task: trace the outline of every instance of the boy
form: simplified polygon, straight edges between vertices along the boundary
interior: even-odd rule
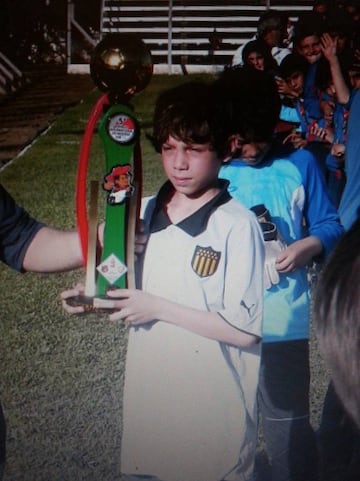
[[[144,221],[149,237],[144,256],[141,290],[116,290],[108,292],[115,300],[99,300],[97,306],[118,309],[109,319],[126,321],[130,328],[126,365],[124,395],[124,421],[121,459],[123,479],[155,479],[165,481],[219,481],[226,480],[251,481],[256,447],[256,395],[260,355],[263,285],[263,246],[262,235],[254,215],[228,195],[227,182],[218,180],[218,173],[229,146],[223,113],[213,94],[213,88],[205,83],[190,82],[163,93],[156,103],[153,126],[153,144],[162,157],[164,170],[169,180],[147,206]]]
[[[306,13],[299,18],[295,28],[294,45],[294,51],[302,56],[308,64],[308,68],[304,84],[304,99],[306,111],[314,118],[321,118],[321,113],[316,91],[315,82],[316,73],[318,65],[322,57],[321,44],[321,36],[324,31],[324,23],[317,15]]]
[[[279,71],[281,78],[276,79],[279,93],[283,96],[283,103],[280,114],[280,119],[300,124],[298,130],[294,131],[285,138],[284,143],[291,142],[293,148],[298,149],[306,148],[313,153],[318,162],[318,164],[323,173],[325,178],[327,178],[327,171],[325,161],[327,155],[330,149],[329,144],[321,135],[315,135],[320,131],[322,134],[326,125],[324,118],[314,115],[314,109],[309,108],[310,104],[304,96],[304,83],[308,69],[308,65],[304,58],[296,53],[293,53],[284,58],[280,65]],[[315,102],[318,106],[320,101],[316,98]]]
[[[281,11],[273,9],[267,9],[259,18],[257,24],[257,33],[251,40],[257,40],[261,43],[273,60],[272,64],[272,68],[275,68],[278,63],[279,65],[283,58],[291,52],[290,48],[287,48],[285,44],[287,39],[288,33],[287,29],[289,21],[288,16]],[[246,44],[244,44],[236,50],[232,59],[232,66],[237,67],[243,65],[243,59],[242,54]]]
[[[309,321],[309,290],[306,267],[314,257],[321,258],[331,250],[343,232],[338,216],[327,195],[321,175],[311,154],[305,150],[296,150],[289,159],[278,156],[272,145],[272,134],[279,114],[280,102],[274,82],[261,72],[255,71],[251,72],[242,69],[225,72],[218,82],[218,88],[231,106],[229,110],[232,123],[234,160],[221,168],[220,177],[230,180],[229,193],[248,207],[263,204],[267,207],[271,218],[286,244],[277,240],[265,242],[265,249],[269,251],[266,261],[266,267],[273,281],[265,291],[263,345],[259,384],[259,405],[262,416],[266,444],[271,463],[273,481],[312,481],[316,479],[316,442],[309,418],[309,355],[308,351]]]

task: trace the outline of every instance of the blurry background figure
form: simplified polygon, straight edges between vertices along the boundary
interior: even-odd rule
[[[345,229],[349,229],[352,224],[359,218],[360,200],[360,138],[359,134],[360,130],[360,58],[354,53],[354,59],[350,66],[348,71],[352,87],[352,91],[350,99],[350,111],[347,129],[347,142],[345,156],[346,183],[339,207],[340,217]]]
[[[269,50],[261,40],[254,40],[247,43],[244,47],[242,51],[242,59],[244,67],[249,67],[264,71],[277,71],[277,64],[271,54]]]
[[[320,349],[331,372],[332,381],[327,394],[324,409],[330,410],[326,415],[327,422],[322,424],[319,434],[320,447],[322,456],[322,481],[327,479],[333,474],[335,469],[341,469],[345,471],[341,479],[345,481],[354,481],[360,479],[359,443],[360,413],[360,354],[359,350],[360,328],[360,219],[358,219],[340,241],[325,266],[318,283],[315,301],[315,320]]]
[[[285,42],[288,38],[288,16],[286,13],[270,9],[260,16],[257,26],[257,35],[251,40],[257,40],[262,41],[265,47],[275,60],[278,65],[284,57],[292,51],[286,47]],[[246,44],[239,47],[234,54],[232,61],[232,66],[242,65],[243,62],[242,57],[242,51]]]

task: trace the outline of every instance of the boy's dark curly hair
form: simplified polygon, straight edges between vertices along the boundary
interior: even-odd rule
[[[213,86],[209,83],[198,81],[189,81],[161,93],[158,98],[155,107],[153,118],[153,130],[152,134],[148,136],[152,142],[157,152],[161,152],[162,147],[169,137],[171,136],[186,143],[198,143],[200,144],[209,143],[220,159],[225,157],[228,152],[228,134],[222,121],[222,105],[217,100],[214,94]]]

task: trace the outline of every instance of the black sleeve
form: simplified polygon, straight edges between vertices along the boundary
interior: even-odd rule
[[[23,271],[23,260],[28,247],[35,235],[44,225],[31,217],[22,207],[18,206],[14,200],[6,190],[0,184],[0,260],[16,270]]]

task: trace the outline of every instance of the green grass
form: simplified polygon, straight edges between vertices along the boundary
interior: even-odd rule
[[[0,396],[8,424],[8,461],[5,481],[114,481],[119,479],[119,455],[123,370],[126,345],[126,329],[119,323],[110,323],[105,316],[70,317],[63,312],[59,297],[61,291],[71,286],[84,275],[83,270],[48,276],[30,273],[22,275],[1,264],[0,269],[1,290],[0,295]],[[79,104],[63,113],[48,132],[37,139],[24,155],[14,160],[0,175],[0,180],[17,201],[35,217],[50,225],[62,228],[75,228],[75,187],[77,166],[82,136],[89,115],[99,95],[95,90]],[[191,78],[176,76],[154,76],[149,86],[133,100],[135,112],[141,125],[144,174],[144,195],[154,194],[164,180],[160,160],[145,137],[145,132],[150,129],[154,102],[159,91]],[[88,178],[101,180],[104,173],[104,153],[100,138],[95,134],[92,144]]]

